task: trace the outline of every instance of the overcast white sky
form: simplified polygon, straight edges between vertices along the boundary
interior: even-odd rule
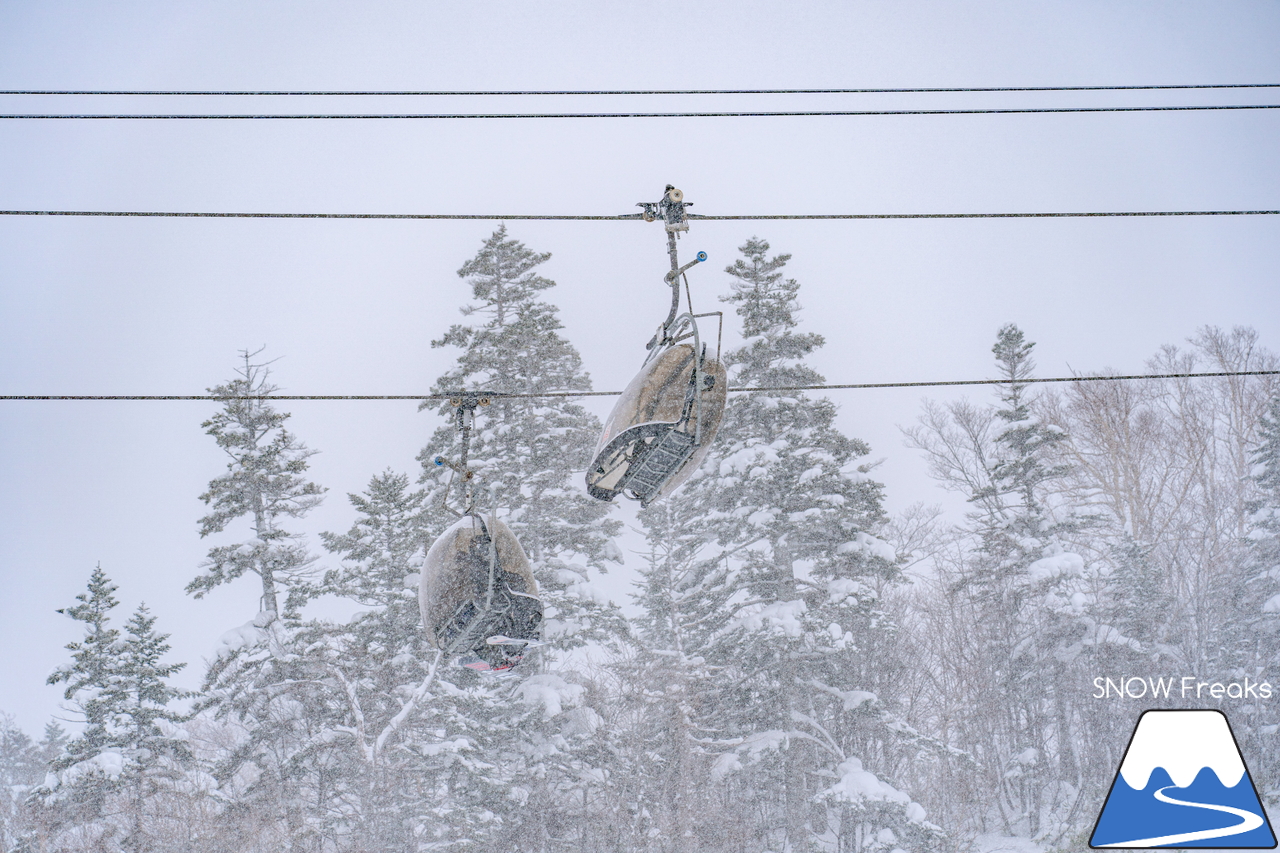
[[[1249,112],[924,117],[418,122],[0,122],[0,209],[230,210],[474,213],[625,213],[674,182],[702,214],[1280,208],[1280,114]],[[369,89],[928,87],[1280,82],[1280,7],[1274,3],[1080,2],[1057,3],[272,3],[0,3],[0,88]],[[279,384],[292,393],[423,393],[453,354],[429,348],[469,295],[455,272],[497,223],[0,218],[0,394],[193,394],[230,377],[238,349],[267,345]],[[728,288],[722,269],[752,233],[795,256],[787,271],[801,282],[804,326],[828,337],[816,364],[833,383],[988,377],[995,328],[1016,320],[1036,342],[1041,376],[1112,368],[1135,373],[1161,344],[1180,342],[1204,324],[1255,326],[1270,349],[1280,349],[1280,217],[1210,219],[696,223],[681,248],[712,256],[691,278],[700,311]],[[199,424],[213,409],[200,402],[0,402],[0,705],[34,735],[58,706],[58,692],[43,683],[79,630],[54,610],[71,604],[96,562],[120,585],[120,618],[145,598],[189,669],[183,681],[194,687],[219,634],[253,616],[256,597],[248,580],[195,602],[181,593],[210,544],[197,538],[198,496],[224,463]],[[624,386],[665,309],[661,228],[636,222],[513,222],[509,233],[554,258],[544,267],[570,337],[602,391]],[[123,99],[0,97],[0,112],[162,110],[382,111],[679,108],[835,109],[1106,104],[1276,103],[1280,90],[1225,92],[512,99]],[[437,421],[411,403],[291,403],[293,429],[317,454],[312,474],[332,492],[305,529],[345,530],[352,519],[344,497],[387,466],[406,471]],[[836,392],[846,430],[871,442],[891,508],[943,500],[897,432],[919,412],[919,391]]]

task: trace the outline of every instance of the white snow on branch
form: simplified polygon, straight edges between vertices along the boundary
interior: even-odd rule
[[[888,543],[863,532],[858,532],[853,539],[838,546],[836,550],[837,555],[862,554],[880,558],[893,563],[897,557],[895,549]]]
[[[1083,558],[1077,554],[1069,552],[1065,552],[1037,560],[1027,567],[1027,575],[1029,580],[1036,582],[1062,577],[1073,577],[1082,575],[1084,567]]]
[[[911,800],[909,796],[880,779],[872,773],[863,769],[861,761],[854,756],[842,762],[836,770],[840,780],[823,792],[824,796],[856,804],[871,801],[902,803],[906,808],[906,817],[914,823],[923,823],[926,813],[924,808]]]
[[[841,700],[845,711],[855,710],[865,703],[874,703],[878,701],[878,696],[872,692],[860,690],[843,691],[814,679],[809,682],[810,685]]]
[[[217,660],[227,657],[244,648],[249,648],[264,644],[268,637],[265,627],[271,621],[268,616],[274,618],[274,614],[262,612],[253,620],[226,632],[221,636],[214,653]]]
[[[547,673],[528,676],[515,691],[516,697],[529,706],[542,706],[544,719],[549,719],[561,713],[566,706],[572,707],[576,705],[586,690],[582,686],[569,683],[558,675]]]
[[[737,626],[749,631],[778,630],[787,636],[795,638],[801,636],[802,628],[800,619],[807,610],[804,600],[795,600],[772,603],[739,618],[736,622]]]

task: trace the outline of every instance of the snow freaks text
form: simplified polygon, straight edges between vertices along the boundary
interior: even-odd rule
[[[1277,691],[1269,682],[1260,682],[1246,677],[1241,680],[1227,682],[1202,680],[1195,676],[1167,677],[1148,677],[1136,676],[1115,678],[1099,676],[1093,679],[1093,699],[1139,699],[1148,698],[1215,699],[1271,699]]]

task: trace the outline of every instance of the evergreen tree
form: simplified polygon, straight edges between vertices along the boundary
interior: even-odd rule
[[[1064,539],[1089,521],[1069,512],[1058,518],[1050,506],[1050,484],[1069,473],[1069,467],[1052,463],[1057,447],[1068,439],[1066,433],[1035,416],[1024,379],[1031,378],[1035,367],[1031,354],[1034,346],[1013,323],[999,329],[993,351],[1004,383],[997,387],[1001,404],[995,413],[1004,426],[995,437],[988,484],[970,497],[981,509],[979,552],[965,583],[974,584],[973,593],[987,603],[988,625],[1001,633],[991,638],[1002,656],[998,662],[1005,686],[1021,699],[1010,727],[1012,759],[1004,771],[1010,803],[1017,799],[1020,812],[1013,820],[1024,821],[1030,836],[1054,839],[1069,828],[1063,823],[1083,782],[1068,698],[1083,686],[1069,676],[1068,665],[1088,627],[1075,597],[1085,566]]]
[[[1003,832],[1056,842],[1067,830],[1083,777],[1071,697],[1086,688],[1071,665],[1089,642],[1096,642],[1104,635],[1087,633],[1098,621],[1085,613],[1088,599],[1081,590],[1085,561],[1070,548],[1068,537],[1090,521],[1051,505],[1052,485],[1070,471],[1053,460],[1067,434],[1038,416],[1026,384],[1034,372],[1033,347],[1021,330],[1011,323],[999,329],[993,351],[1000,376],[997,406],[977,409],[966,402],[927,411],[922,427],[907,434],[928,455],[934,473],[945,485],[966,495],[975,509],[968,515],[972,547],[950,579],[948,595],[963,600],[954,610],[968,620],[954,628],[972,636],[976,652],[982,656],[955,711],[985,781],[986,794]]]
[[[277,412],[267,397],[278,389],[269,382],[269,369],[246,351],[235,379],[209,390],[222,401],[222,409],[202,425],[228,457],[227,472],[211,481],[201,499],[212,508],[199,522],[202,537],[224,532],[234,521],[247,520],[250,536],[239,544],[216,545],[186,590],[197,598],[246,574],[257,575],[262,587],[258,615],[250,622],[228,633],[206,672],[199,709],[212,711],[215,719],[233,721],[244,729],[243,741],[220,761],[215,774],[259,825],[293,845],[315,842],[315,826],[307,824],[306,816],[328,808],[340,768],[329,765],[324,729],[323,685],[315,684],[305,642],[299,637],[298,610],[312,589],[314,559],[299,536],[285,529],[285,521],[302,517],[320,502],[324,489],[304,477],[312,452],[284,427],[289,414]]]
[[[1237,594],[1241,610],[1237,675],[1274,683],[1280,657],[1280,393],[1271,398],[1266,412],[1259,420],[1257,441],[1250,458],[1252,465],[1250,479],[1256,487],[1256,497],[1248,502],[1248,549]],[[1242,737],[1256,759],[1259,790],[1273,803],[1280,801],[1280,772],[1276,769],[1280,754],[1280,716],[1263,703],[1255,703],[1249,710]]]
[[[187,697],[187,693],[168,684],[168,679],[186,667],[186,663],[163,663],[162,658],[170,649],[167,634],[159,634],[155,629],[156,620],[144,603],[139,605],[125,626],[126,634],[118,663],[120,670],[120,687],[128,696],[127,716],[129,721],[127,735],[131,750],[161,751],[185,753],[186,749],[181,740],[166,735],[160,721],[179,723],[186,719],[185,715],[168,709],[173,702]]]
[[[347,534],[322,533],[321,538],[326,550],[343,558],[340,566],[325,573],[321,582],[311,593],[337,595],[392,614],[392,636],[416,633],[420,618],[415,594],[405,580],[420,571],[422,552],[429,543],[425,526],[425,491],[410,491],[408,476],[388,470],[371,478],[365,493],[347,496],[359,515]],[[414,605],[411,614],[406,602]]]
[[[533,251],[508,236],[504,225],[485,240],[479,252],[458,271],[470,286],[474,302],[462,310],[480,322],[452,326],[433,346],[459,348],[458,363],[435,382],[433,392],[481,391],[493,394],[492,405],[478,409],[470,439],[470,467],[478,471],[477,510],[486,514],[493,510],[514,529],[530,559],[544,605],[543,639],[549,644],[527,656],[518,682],[509,686],[454,669],[442,674],[446,684],[467,692],[469,736],[474,737],[476,767],[460,769],[452,784],[460,805],[487,796],[483,809],[457,807],[454,818],[474,821],[477,814],[490,814],[488,825],[449,828],[454,837],[487,837],[493,845],[536,851],[565,841],[559,833],[585,830],[581,816],[566,813],[591,800],[580,790],[585,780],[604,778],[600,765],[605,759],[598,713],[586,703],[587,688],[560,659],[561,652],[592,642],[610,642],[625,629],[619,613],[593,588],[588,572],[622,556],[611,540],[620,526],[606,518],[609,507],[586,496],[580,482],[601,426],[593,416],[569,398],[502,396],[557,391],[588,391],[591,383],[573,346],[561,336],[557,308],[538,297],[555,285],[536,271],[551,256]],[[432,463],[437,455],[458,459],[460,447],[453,406],[444,403],[438,410],[446,420],[419,457],[428,491],[428,528],[435,536],[456,518],[443,507],[451,472]],[[482,760],[490,765],[481,773],[476,769]],[[496,783],[504,795],[492,796]]]
[[[1247,541],[1251,552],[1249,562],[1253,575],[1249,580],[1249,600],[1251,605],[1250,634],[1274,637],[1280,630],[1280,393],[1271,399],[1267,413],[1260,419],[1257,444],[1252,454],[1253,469],[1250,478],[1256,486],[1258,496],[1247,504],[1249,532]]]
[[[28,788],[42,782],[46,771],[45,763],[42,759],[42,750],[16,724],[9,714],[0,713],[0,789],[0,793],[9,793],[20,787]]]
[[[1032,377],[1035,365],[1031,355],[1034,345],[1016,325],[1009,324],[999,329],[993,350],[1003,383],[998,386],[1001,406],[994,413],[1006,425],[995,434],[986,480],[970,497],[980,513],[981,552],[988,558],[971,579],[974,584],[997,585],[1015,578],[1011,594],[1020,595],[1028,591],[1015,581],[1030,565],[1046,556],[1045,550],[1050,540],[1075,526],[1072,522],[1053,520],[1045,503],[1045,484],[1068,473],[1068,468],[1052,465],[1049,458],[1055,446],[1066,440],[1066,433],[1033,416],[1025,380]]]
[[[118,746],[113,712],[123,701],[122,683],[118,676],[118,656],[122,650],[119,631],[110,626],[110,611],[119,604],[113,593],[119,588],[108,579],[99,563],[91,573],[86,592],[77,595],[78,604],[57,611],[85,625],[85,637],[66,646],[72,653],[72,663],[59,668],[47,678],[47,684],[66,683],[64,699],[74,702],[84,721],[84,730],[67,744],[66,751],[54,761],[53,769],[63,770],[94,759],[111,747]]]
[[[247,573],[256,574],[261,582],[260,612],[280,614],[280,589],[290,590],[304,582],[313,560],[297,537],[281,527],[283,519],[302,517],[319,503],[324,490],[304,477],[312,453],[283,427],[290,415],[277,412],[265,398],[279,389],[270,383],[268,367],[251,362],[256,353],[244,352],[237,378],[208,390],[222,401],[222,410],[202,425],[229,457],[226,474],[212,480],[201,499],[213,509],[199,521],[201,537],[224,531],[235,519],[249,519],[254,536],[240,544],[212,547],[199,575],[188,584],[187,591],[199,599],[219,585],[233,581]]]
[[[498,508],[519,538],[532,563],[548,613],[544,630],[560,649],[604,638],[621,628],[615,612],[597,602],[589,589],[587,566],[599,569],[621,557],[611,538],[620,530],[618,522],[606,520],[609,507],[586,496],[577,480],[588,464],[600,425],[587,411],[567,398],[502,397],[506,394],[534,395],[554,391],[590,391],[591,384],[577,351],[561,335],[557,308],[537,297],[555,284],[535,272],[551,255],[532,251],[508,236],[504,225],[485,241],[480,251],[457,272],[470,284],[476,304],[464,306],[462,314],[485,318],[479,325],[454,325],[433,347],[460,347],[457,366],[443,374],[432,388],[433,394],[464,390],[494,393],[492,405],[478,411],[469,454],[481,481],[478,510],[489,513],[487,489],[493,488]],[[452,406],[443,402],[438,410],[447,420],[419,457],[431,495],[428,504],[433,528],[441,529],[454,518],[440,509],[451,474],[432,462],[438,454],[457,459],[459,443]]]
[[[615,664],[621,691],[620,702],[628,708],[624,725],[629,743],[613,770],[620,799],[643,806],[614,816],[618,846],[665,851],[704,851],[717,849],[725,843],[726,815],[733,815],[721,799],[722,793],[708,783],[717,738],[725,736],[714,715],[716,669],[703,657],[717,631],[723,630],[732,584],[728,583],[726,562],[706,547],[709,543],[690,525],[692,506],[681,489],[641,512],[647,548],[646,566],[641,569],[633,597],[642,610],[633,627],[634,650]]]
[[[843,435],[835,426],[836,408],[830,401],[799,393],[752,392],[731,397],[714,454],[670,502],[686,535],[718,546],[695,581],[710,601],[724,601],[723,609],[707,614],[699,649],[686,649],[716,671],[714,697],[703,707],[702,725],[714,730],[720,756],[712,768],[713,778],[722,778],[740,820],[751,822],[756,842],[799,850],[821,843],[851,846],[863,837],[893,836],[904,849],[918,848],[936,837],[917,804],[862,766],[882,771],[899,759],[909,737],[894,733],[891,711],[876,695],[891,696],[892,685],[877,683],[877,656],[892,643],[894,627],[879,604],[881,593],[900,579],[893,549],[873,535],[884,523],[881,487],[858,460],[869,451],[864,443]],[[796,386],[822,383],[823,378],[803,361],[824,343],[820,334],[797,332],[798,283],[780,272],[791,256],[768,257],[769,243],[754,237],[741,247],[742,257],[726,270],[735,280],[727,298],[742,319],[744,344],[725,357],[731,386]],[[646,510],[645,525],[658,525],[657,516]]]
[[[163,663],[162,658],[170,649],[168,635],[155,632],[155,620],[141,603],[126,625],[119,665],[119,686],[126,697],[126,704],[117,714],[125,743],[127,815],[128,822],[122,844],[129,851],[164,850],[169,840],[164,833],[166,828],[156,832],[149,825],[158,812],[149,806],[154,800],[176,791],[182,779],[181,767],[192,758],[185,740],[172,726],[188,719],[185,715],[170,709],[170,704],[189,695],[169,685],[167,680],[185,667],[186,663]]]
[[[1126,536],[1114,547],[1111,562],[1115,565],[1107,579],[1106,590],[1097,610],[1102,617],[1101,626],[1105,630],[1109,627],[1120,634],[1106,645],[1117,646],[1124,659],[1138,659],[1159,660],[1158,647],[1171,639],[1165,635],[1166,628],[1164,616],[1173,603],[1157,568],[1150,558],[1150,547],[1142,545]],[[1130,671],[1124,667],[1107,667],[1107,671]]]
[[[162,723],[177,724],[186,718],[168,706],[187,695],[166,682],[186,664],[161,661],[169,649],[166,635],[157,633],[145,605],[140,605],[126,625],[124,635],[110,626],[109,613],[117,604],[113,594],[117,589],[98,565],[91,575],[87,591],[76,597],[80,603],[61,612],[86,625],[84,639],[67,645],[74,662],[49,676],[49,684],[67,683],[64,695],[85,718],[85,731],[66,743],[64,752],[50,764],[57,773],[55,784],[43,792],[80,830],[90,825],[101,840],[120,844],[127,851],[157,850],[162,842],[153,835],[151,821],[158,813],[156,803],[171,789],[190,753],[181,737]],[[47,730],[45,749],[53,748],[61,736],[57,729]]]
[[[43,735],[38,745],[40,759],[42,766],[47,769],[58,756],[62,755],[69,740],[69,736],[63,727],[56,721],[49,721],[45,726]]]
[[[31,791],[44,780],[48,764],[44,758],[42,745],[37,745],[19,728],[8,714],[0,713],[0,849],[7,852],[37,850],[37,824],[32,803],[28,799]]]

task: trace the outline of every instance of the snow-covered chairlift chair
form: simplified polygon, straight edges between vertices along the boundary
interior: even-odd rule
[[[537,642],[542,618],[542,606],[527,556],[511,529],[499,519],[467,513],[437,539],[427,553],[419,587],[419,602],[429,642],[449,656],[473,655],[493,670],[507,669],[519,662],[527,646]]]
[[[672,492],[693,474],[707,454],[722,418],[727,394],[726,372],[716,357],[710,357],[698,331],[697,317],[710,315],[678,314],[680,303],[679,283],[688,269],[707,258],[703,252],[683,267],[677,262],[676,233],[687,229],[682,192],[669,186],[663,200],[656,204],[643,204],[647,221],[665,220],[672,268],[665,278],[673,293],[670,314],[648,345],[650,351],[639,374],[628,385],[607,420],[586,478],[589,495],[608,502],[620,494],[640,501],[643,507]]]
[[[528,558],[511,528],[492,513],[486,518],[475,511],[474,472],[468,468],[469,447],[476,406],[489,406],[493,394],[469,392],[450,400],[456,411],[457,427],[461,435],[461,456],[456,463],[437,455],[434,462],[459,474],[464,500],[461,513],[448,507],[447,499],[453,480],[445,492],[445,507],[460,515],[460,519],[443,532],[427,551],[419,583],[419,603],[428,640],[447,657],[455,657],[462,665],[483,671],[509,669],[521,660],[527,648],[539,644],[538,636],[543,617],[542,605]]]

